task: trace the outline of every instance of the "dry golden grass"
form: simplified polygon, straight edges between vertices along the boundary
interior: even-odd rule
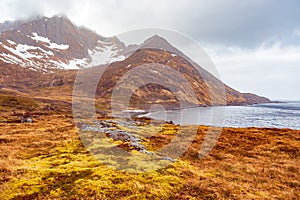
[[[65,199],[74,198],[91,199],[96,198],[101,199],[106,198],[143,199],[147,198],[158,199],[299,199],[300,183],[299,164],[300,132],[286,129],[267,129],[249,128],[241,129],[225,128],[215,147],[209,155],[203,159],[198,159],[198,153],[207,127],[200,127],[197,135],[193,143],[182,158],[167,168],[152,172],[137,174],[112,170],[93,158],[81,144],[71,118],[66,118],[60,114],[51,116],[42,116],[32,124],[6,123],[0,124],[1,131],[0,140],[0,172],[1,182],[0,189],[3,199]],[[161,133],[154,136],[150,141],[155,146],[159,146],[166,141],[168,136],[172,137],[169,130],[175,127],[167,126],[165,134]]]
[[[248,128],[239,129],[225,128],[215,147],[210,154],[210,155],[201,160],[197,159],[197,151],[201,143],[201,137],[198,136],[183,159],[191,162],[191,164],[201,171],[206,171],[212,174],[210,178],[204,178],[192,176],[186,176],[187,183],[194,183],[192,187],[196,195],[202,196],[207,190],[207,195],[213,198],[250,199],[299,199],[300,183],[300,169],[299,165],[300,151],[300,132],[286,129],[270,129]],[[189,191],[190,184],[186,184],[187,189],[182,191]]]
[[[0,199],[300,199],[300,131],[285,129],[239,128],[224,128],[218,142],[208,156],[202,159],[198,157],[199,151],[208,127],[200,126],[192,144],[183,156],[177,161],[168,167],[155,171],[140,173],[123,172],[111,169],[95,158],[85,149],[80,140],[70,112],[69,96],[64,101],[53,99],[26,99],[26,105],[35,105],[34,109],[30,111],[33,116],[33,123],[0,123]],[[174,136],[179,127],[174,125],[167,124],[160,127],[148,125],[141,128],[152,136],[144,143],[148,148],[154,151],[166,145]],[[2,105],[1,118],[7,118],[12,112],[11,108]],[[43,110],[44,106],[53,106],[52,110]],[[25,103],[18,98],[17,103]],[[28,110],[19,110],[19,112],[28,112]]]

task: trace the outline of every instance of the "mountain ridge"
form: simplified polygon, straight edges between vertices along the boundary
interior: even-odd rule
[[[269,99],[255,95],[256,94],[241,93],[226,85],[168,42],[166,39],[158,35],[154,35],[140,44],[133,44],[127,46],[116,37],[105,38],[84,27],[77,27],[65,16],[55,16],[51,18],[43,17],[31,21],[27,21],[19,26],[15,29],[3,31],[0,35],[0,67],[4,69],[0,75],[0,87],[7,87],[22,88],[23,90],[37,88],[54,86],[57,82],[61,85],[73,85],[76,75],[76,70],[69,73],[64,73],[65,69],[81,69],[99,66],[88,71],[101,70],[101,65],[108,65],[108,67],[102,83],[106,88],[102,91],[98,90],[97,94],[109,97],[114,86],[121,76],[130,69],[142,64],[156,63],[169,66],[184,75],[196,91],[197,101],[182,97],[190,104],[201,106],[211,105],[239,105],[270,102]],[[167,98],[169,102],[167,106],[172,107],[175,101],[174,96],[175,94],[157,85],[155,86],[151,85],[144,87],[145,91],[139,90],[134,97],[136,102],[143,102],[142,98],[150,99],[150,95],[154,93],[164,93],[164,97],[157,101],[166,103]],[[180,88],[181,85],[170,79],[168,82],[175,87]],[[224,88],[226,95],[220,98],[221,88]],[[212,102],[212,99],[216,99],[222,103]],[[22,72],[21,75],[17,75],[18,68]],[[26,79],[26,74],[32,78]],[[22,71],[19,67],[25,68]],[[31,72],[27,70],[35,71],[36,73]],[[149,104],[156,102],[149,102]]]

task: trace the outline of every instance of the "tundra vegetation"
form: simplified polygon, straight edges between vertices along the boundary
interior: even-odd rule
[[[116,170],[107,165],[108,159],[96,159],[83,145],[78,134],[78,128],[74,124],[67,97],[65,101],[34,98],[24,95],[2,90],[0,98],[0,107],[1,111],[0,124],[0,199],[138,199],[277,199],[300,199],[300,193],[300,161],[300,131],[285,129],[247,128],[224,128],[217,143],[209,155],[201,159],[197,156],[206,132],[209,127],[199,125],[197,133],[188,149],[183,156],[161,169],[136,173],[132,171]],[[178,126],[169,123],[157,125],[145,122],[139,129],[140,133],[148,134],[142,143],[150,152],[154,152],[169,143],[177,135]],[[134,148],[130,148],[126,141],[108,138],[112,144],[133,154],[140,152]],[[19,117],[29,113],[34,123],[20,123]],[[123,131],[131,131],[128,127],[121,126],[117,127]],[[138,163],[138,160],[130,160],[127,162]],[[186,129],[192,128],[187,125]],[[13,105],[6,103],[10,101]]]

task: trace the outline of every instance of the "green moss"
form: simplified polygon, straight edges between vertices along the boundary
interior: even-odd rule
[[[27,160],[25,164],[20,168],[26,172],[21,178],[12,180],[6,184],[7,188],[3,192],[1,199],[7,199],[20,198],[20,199],[41,197],[46,198],[84,198],[86,199],[94,197],[100,199],[106,198],[111,199],[119,198],[134,199],[138,198],[141,199],[151,198],[158,199],[165,199],[169,197],[174,190],[179,189],[183,181],[177,169],[178,163],[171,165],[163,170],[154,171],[142,173],[133,173],[115,170],[103,164],[88,153],[79,141],[75,141],[56,148],[51,151],[49,155],[44,155]],[[137,158],[141,155],[137,155],[127,161],[135,164],[139,162]]]

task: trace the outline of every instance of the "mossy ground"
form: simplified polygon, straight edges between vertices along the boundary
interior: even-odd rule
[[[144,198],[165,198],[171,195],[172,190],[181,185],[182,178],[180,178],[179,173],[173,165],[160,172],[154,171],[150,173],[146,173],[136,174],[116,171],[104,165],[93,157],[84,149],[79,141],[75,141],[51,150],[49,154],[33,158],[26,161],[26,165],[18,167],[18,170],[24,171],[24,175],[20,178],[14,179],[7,183],[7,189],[3,191],[3,197],[8,199],[13,198],[66,198],[99,199],[125,197],[129,199]]]

